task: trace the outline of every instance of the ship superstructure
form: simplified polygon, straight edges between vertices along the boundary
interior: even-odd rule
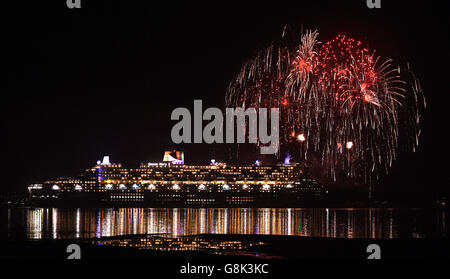
[[[137,168],[127,168],[117,163],[110,163],[108,155],[94,166],[77,177],[65,177],[45,182],[41,184],[33,184],[28,187],[31,201],[37,203],[58,203],[71,204],[84,203],[133,205],[140,204],[147,206],[252,206],[275,205],[284,206],[301,205],[309,201],[320,199],[327,195],[325,188],[307,175],[304,166],[298,163],[287,163],[268,166],[257,163],[250,165],[229,165],[213,161],[208,165],[184,165],[184,155],[167,156],[167,151],[164,158],[171,158],[165,162],[143,163]]]

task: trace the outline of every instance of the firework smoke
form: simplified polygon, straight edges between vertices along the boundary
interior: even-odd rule
[[[366,180],[373,177],[377,178],[380,171],[387,172],[398,154],[400,135],[404,135],[409,146],[414,151],[417,145],[420,132],[420,111],[425,107],[425,103],[422,90],[409,67],[403,70],[398,66],[394,66],[392,60],[383,60],[361,42],[341,35],[323,44],[318,41],[318,31],[306,32],[297,40],[291,38],[284,29],[282,38],[257,54],[243,65],[235,79],[231,81],[226,93],[226,106],[231,107],[276,107],[280,109],[280,143],[285,149],[298,152],[297,157],[307,164],[314,162],[320,163],[329,178],[336,180],[337,171],[343,173],[348,177],[362,177]]]

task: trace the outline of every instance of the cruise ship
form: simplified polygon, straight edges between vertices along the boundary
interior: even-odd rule
[[[179,151],[165,151],[162,162],[146,163],[141,163],[139,168],[127,168],[118,163],[111,163],[109,156],[105,156],[102,161],[97,161],[97,164],[80,175],[75,177],[64,177],[31,185],[27,188],[31,204],[52,206],[61,205],[128,206],[168,207],[253,207],[269,206],[274,207],[303,206],[325,200],[327,193],[326,188],[307,175],[305,166],[299,163],[291,163],[288,158],[283,164],[269,165],[264,165],[257,161],[251,165],[230,165],[213,160],[207,165],[190,165],[184,164],[184,153]]]

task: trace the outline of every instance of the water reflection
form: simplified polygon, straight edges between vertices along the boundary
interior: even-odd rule
[[[425,237],[430,236],[428,220],[428,216],[421,211],[389,209],[314,209],[280,208],[177,208],[170,209],[162,208],[129,208],[75,209],[38,208],[25,210],[26,238],[37,239],[50,238],[54,239],[63,238],[96,238],[122,235],[141,234],[168,234],[174,236],[205,234],[257,234],[290,235],[318,237],[347,238],[400,238]]]
[[[265,242],[253,242],[234,240],[225,240],[204,238],[196,236],[169,237],[166,235],[151,235],[153,236],[133,237],[125,237],[118,239],[96,240],[92,243],[99,245],[107,245],[123,247],[131,247],[154,250],[167,251],[205,251],[212,252],[223,251],[242,250],[251,247],[265,245]]]

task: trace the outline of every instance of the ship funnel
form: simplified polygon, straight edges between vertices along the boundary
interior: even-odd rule
[[[100,164],[105,165],[109,165],[110,164],[109,157],[110,156],[104,156],[103,159],[102,163]]]

